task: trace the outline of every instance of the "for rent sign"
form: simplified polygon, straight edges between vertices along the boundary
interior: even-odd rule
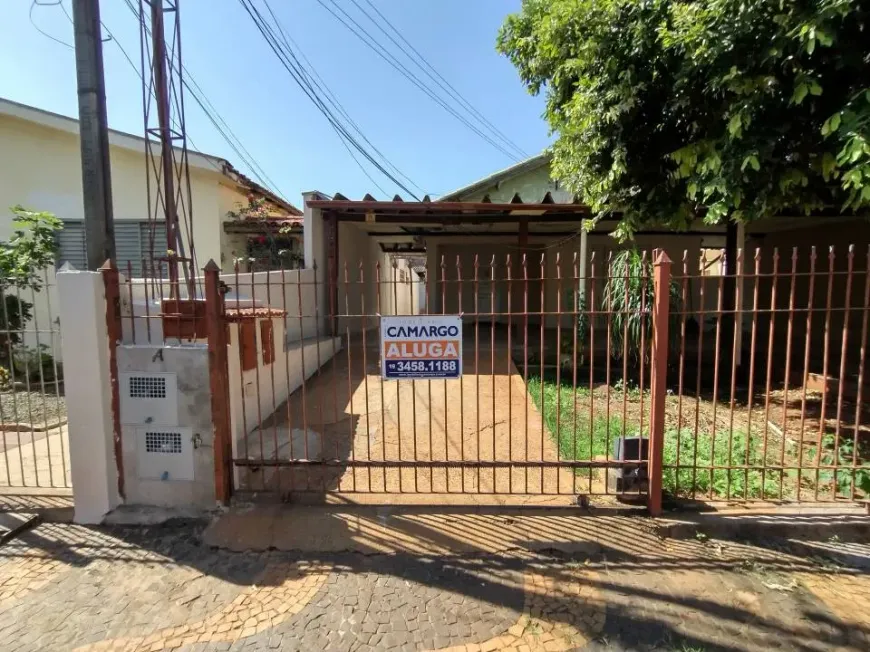
[[[422,316],[393,316],[381,318],[381,343],[382,377],[386,379],[412,378],[416,379],[449,378],[460,378],[462,368],[462,324],[460,316],[445,316],[426,315]]]

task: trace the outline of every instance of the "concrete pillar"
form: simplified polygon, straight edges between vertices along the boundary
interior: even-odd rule
[[[321,209],[308,206],[308,200],[328,199],[328,197],[317,191],[302,192],[304,201],[303,236],[304,263],[306,269],[310,269],[317,265],[317,306],[320,317],[317,324],[318,334],[324,334],[328,312],[328,297],[326,284],[328,264],[326,239],[326,231],[324,227],[324,221]]]
[[[118,470],[114,451],[109,362],[109,345],[106,318],[106,305],[102,273],[70,270],[58,272],[57,277],[60,321],[62,325],[62,352],[65,377],[70,380],[65,386],[68,420],[69,449],[74,497],[74,519],[76,523],[91,524],[100,523],[106,514],[121,503],[118,491]]]

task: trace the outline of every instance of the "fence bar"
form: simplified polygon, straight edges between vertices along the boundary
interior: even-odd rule
[[[107,260],[100,270],[104,281],[106,304],[106,320],[109,350],[109,360],[111,391],[111,406],[113,418],[113,440],[116,465],[118,476],[118,494],[123,500],[126,496],[125,491],[122,442],[121,437],[120,406],[120,396],[117,359],[117,347],[122,338],[119,279],[118,270],[113,260]]]
[[[213,446],[214,456],[215,494],[216,500],[223,505],[228,503],[232,493],[232,449],[229,408],[229,375],[228,366],[227,325],[225,318],[224,298],[220,288],[219,269],[214,261],[210,260],[204,268],[205,282],[205,309],[208,349],[212,419],[214,438]]]
[[[671,261],[664,250],[659,250],[654,263],[653,349],[651,391],[651,407],[648,475],[649,479],[648,498],[648,508],[651,516],[660,516],[662,512],[663,449],[664,439],[667,364],[668,354],[668,329]]]

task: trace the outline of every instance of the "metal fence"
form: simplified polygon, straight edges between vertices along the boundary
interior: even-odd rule
[[[662,498],[738,501],[866,501],[870,490],[870,449],[864,375],[870,281],[865,252],[776,251],[760,249],[709,265],[709,251],[672,262],[661,252],[617,252],[582,263],[578,256],[526,251],[484,260],[472,251],[432,267],[407,267],[400,261],[331,263],[322,271],[252,273],[236,281],[216,316],[227,330],[228,359],[222,366],[229,404],[227,432],[236,473],[236,489],[275,492],[441,494],[522,494],[647,496],[653,513],[660,511]],[[379,330],[384,315],[461,315],[462,323],[462,379],[382,380]]]
[[[712,500],[838,501],[867,500],[870,495],[870,431],[864,375],[870,289],[866,251],[845,250],[758,250],[736,256],[736,279],[706,277],[694,272],[691,260],[677,262],[672,284],[682,306],[670,314],[678,336],[671,348],[670,386],[674,394],[666,396],[664,441],[667,454],[664,469],[666,488],[679,497]],[[695,285],[701,300],[693,305],[685,299]]]
[[[0,398],[0,489],[65,490],[71,487],[66,408],[56,285],[53,271],[45,270],[25,278],[0,278]]]

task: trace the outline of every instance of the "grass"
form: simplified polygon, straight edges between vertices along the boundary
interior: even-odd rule
[[[773,468],[762,470],[712,468],[722,466],[763,466],[764,451],[762,437],[747,437],[746,432],[736,429],[731,434],[719,431],[714,438],[711,433],[700,430],[696,437],[693,431],[672,429],[665,432],[663,484],[664,490],[673,495],[690,495],[755,499],[780,497],[780,487],[796,486],[796,471],[784,471]],[[609,453],[612,459],[614,441],[623,436],[647,436],[649,432],[640,433],[640,423],[624,422],[621,417],[622,388],[613,388],[614,415],[608,417],[599,410],[589,415],[589,390],[580,387],[575,392],[570,385],[558,387],[552,380],[533,377],[528,379],[528,390],[536,406],[543,414],[545,423],[563,459],[590,460],[603,457]],[[766,454],[768,466],[779,464],[779,450],[769,447]],[[626,388],[630,400],[635,401],[641,397],[636,389]]]
[[[623,421],[613,416],[609,420],[593,414],[591,429],[588,410],[579,409],[574,400],[588,396],[588,389],[579,388],[574,392],[571,386],[557,387],[556,383],[545,380],[542,387],[541,378],[531,376],[528,381],[528,390],[538,410],[542,411],[547,428],[555,440],[563,459],[588,460],[605,456],[608,450],[612,451],[613,441],[624,435]],[[558,437],[553,436],[558,432]]]
[[[780,494],[780,483],[786,484],[786,478],[792,479],[789,484],[793,485],[796,472],[768,468],[765,472],[740,468],[732,469],[712,468],[722,466],[763,466],[764,454],[762,440],[758,437],[748,437],[745,432],[736,430],[732,433],[730,442],[728,432],[718,432],[715,438],[709,433],[700,430],[696,438],[691,430],[685,430],[678,434],[674,429],[665,433],[663,456],[663,489],[674,495],[686,495],[697,494],[751,499],[778,498]],[[774,451],[768,450],[767,465],[779,464]]]

